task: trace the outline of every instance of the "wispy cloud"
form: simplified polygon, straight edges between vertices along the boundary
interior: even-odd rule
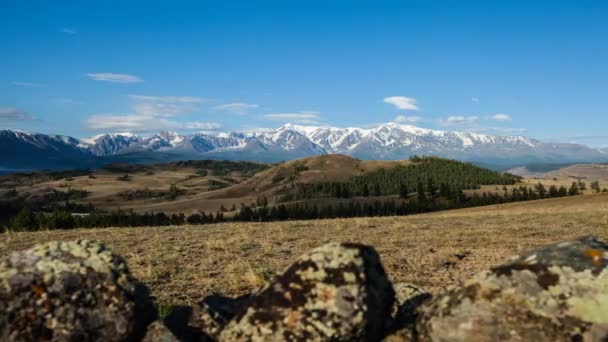
[[[147,132],[159,130],[204,130],[208,131],[217,129],[221,127],[219,123],[203,121],[179,121],[173,118],[180,115],[196,113],[199,109],[198,105],[209,100],[201,97],[185,96],[159,96],[137,95],[128,95],[132,102],[130,112],[122,115],[112,114],[100,114],[89,117],[86,121],[87,127],[92,130],[105,131],[122,131]]]
[[[17,81],[13,81],[12,84],[16,86],[27,87],[44,87],[45,85],[43,84],[31,82]]]
[[[21,110],[14,108],[0,108],[0,120],[5,121],[28,121],[33,119],[33,117],[27,113]]]
[[[69,35],[74,35],[78,33],[78,31],[76,29],[72,28],[62,28],[61,32]]]
[[[523,134],[528,130],[520,128],[493,126],[491,122],[498,123],[504,123],[512,120],[511,116],[503,113],[494,114],[485,116],[469,115],[453,115],[446,118],[442,118],[438,120],[438,125],[446,127],[453,127],[457,129],[462,129],[470,132],[500,135],[519,135]]]
[[[100,115],[94,115],[88,118],[86,122],[88,128],[93,130],[102,131],[120,131],[143,132],[148,132],[162,130],[215,130],[221,128],[221,124],[213,122],[194,121],[188,122],[179,122],[171,119],[154,117],[145,115],[132,114],[122,115],[102,114]]]
[[[521,135],[526,133],[527,129],[523,128],[501,127],[487,127],[481,126],[479,127],[473,127],[469,129],[469,131],[479,133],[489,134],[496,135]]]
[[[214,122],[204,122],[197,121],[193,122],[187,122],[183,124],[182,125],[184,129],[189,130],[204,130],[209,131],[216,130],[222,127],[222,125],[218,123]]]
[[[383,102],[393,105],[395,107],[400,110],[408,110],[417,111],[420,109],[419,108],[416,102],[417,102],[414,98],[402,96],[390,96],[392,97],[387,97],[383,99]]]
[[[480,101],[479,98],[475,97],[472,97],[471,100],[472,102],[477,103]]]
[[[414,124],[419,123],[424,121],[424,118],[419,116],[410,116],[398,115],[394,120],[395,122],[400,123]]]
[[[138,76],[126,74],[110,73],[90,73],[86,75],[93,80],[97,81],[101,81],[117,83],[134,83],[143,82],[143,79],[139,78]]]
[[[498,113],[490,116],[489,115],[489,119],[496,121],[502,122],[511,121],[512,119],[510,115],[502,113]]]
[[[129,95],[129,99],[133,100],[132,108],[135,113],[139,115],[154,116],[174,116],[182,114],[192,113],[198,110],[198,104],[199,104],[208,100],[206,99],[198,97],[184,96],[156,96],[134,95]]]
[[[213,107],[214,109],[227,111],[239,114],[246,114],[249,110],[254,109],[259,107],[259,105],[258,104],[254,104],[239,102],[235,102],[237,103],[229,103],[220,105]]]
[[[439,121],[441,125],[446,126],[461,125],[466,124],[470,124],[478,122],[480,118],[476,116],[452,115],[444,119],[443,118]]]
[[[288,113],[279,113],[265,114],[264,117],[269,120],[298,123],[305,124],[313,124],[317,123],[320,117],[320,113],[315,111],[300,111],[302,112]]]
[[[569,143],[580,144],[596,148],[608,148],[608,135],[570,135],[572,136],[555,137],[551,137],[544,139],[542,139],[550,142],[561,143]]]
[[[146,101],[161,103],[200,103],[205,102],[210,100],[200,97],[186,96],[158,96],[136,95],[129,95],[130,98],[135,100]]]

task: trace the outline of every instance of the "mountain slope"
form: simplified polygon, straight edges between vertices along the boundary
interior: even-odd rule
[[[229,133],[180,135],[174,132],[161,132],[155,135],[142,137],[128,133],[106,134],[79,141],[73,138],[12,131],[1,131],[0,142],[3,148],[10,146],[13,151],[22,151],[4,156],[0,167],[11,168],[65,168],[80,165],[102,165],[109,162],[134,160],[145,163],[191,159],[220,159],[276,162],[324,154],[343,154],[362,159],[378,159],[393,160],[406,159],[413,155],[430,155],[486,164],[512,166],[534,163],[583,163],[608,161],[608,153],[582,145],[546,143],[522,136],[500,136],[462,132],[434,130],[393,123],[389,123],[373,128],[346,128],[305,126],[288,124],[275,130],[250,133]],[[57,149],[63,149],[66,153],[56,153]]]
[[[18,131],[2,130],[0,133],[0,169],[47,169],[70,168],[88,168],[92,167],[96,164],[95,157],[88,151],[79,146],[79,141],[70,137],[56,135],[52,136],[41,134]]]

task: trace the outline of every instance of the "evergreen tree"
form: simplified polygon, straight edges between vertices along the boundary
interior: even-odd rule
[[[38,224],[36,218],[30,209],[25,207],[10,221],[10,227],[17,231],[26,231],[37,230]]]
[[[575,182],[573,182],[569,190],[568,191],[568,195],[573,196],[578,195],[580,194],[580,190],[578,184]]]

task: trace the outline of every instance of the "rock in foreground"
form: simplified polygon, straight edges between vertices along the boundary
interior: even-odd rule
[[[338,244],[332,243],[313,250],[301,257],[276,280],[252,298],[250,303],[221,333],[220,340],[226,341],[245,340],[378,340],[383,336],[394,299],[394,292],[377,255],[373,248],[355,244]]]
[[[142,338],[147,321],[154,318],[154,310],[148,306],[144,296],[135,292],[140,289],[132,279],[123,259],[114,255],[101,244],[87,241],[76,242],[54,242],[38,245],[28,250],[12,253],[0,264],[0,341],[33,341],[42,340],[65,341],[117,341]]]
[[[507,340],[532,341],[597,341],[608,339],[608,245],[594,238],[588,237],[544,247],[516,258],[510,263],[480,274],[468,281],[460,288],[443,293],[422,307],[416,326],[419,341],[484,341]]]

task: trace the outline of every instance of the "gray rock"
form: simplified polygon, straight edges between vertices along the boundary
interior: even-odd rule
[[[420,309],[416,327],[417,337],[422,341],[484,341],[507,340],[534,341],[568,341],[575,340],[596,341],[608,338],[608,244],[591,237],[587,237],[543,247],[515,258],[509,263],[478,275],[466,282],[462,287],[450,290],[425,303]]]
[[[211,295],[204,298],[202,302],[195,306],[189,324],[191,326],[199,329],[209,336],[213,339],[218,339],[221,332],[231,319],[233,319],[239,311],[243,310],[245,306],[249,303],[251,296],[247,295],[236,298],[231,298],[218,295]]]
[[[414,285],[407,283],[398,283],[394,285],[396,300],[393,310],[393,318],[389,324],[388,335],[384,340],[393,342],[400,341],[415,341],[415,324],[417,316],[417,309],[425,302],[431,298],[431,295],[420,288]]]
[[[29,341],[38,340],[71,341],[81,340],[94,341],[118,341],[141,338],[144,334],[147,323],[154,319],[155,311],[145,292],[145,288],[138,285],[132,278],[123,259],[111,253],[104,245],[87,241],[76,242],[53,242],[37,245],[28,250],[11,253],[0,265],[0,341]]]
[[[145,336],[141,342],[180,342],[167,327],[160,321],[156,321],[148,326],[147,332]]]
[[[251,299],[250,304],[235,317],[221,333],[220,341],[247,340],[378,340],[383,337],[394,299],[394,292],[377,255],[373,248],[356,244],[339,244],[333,243],[312,250],[301,257],[279,277]]]

